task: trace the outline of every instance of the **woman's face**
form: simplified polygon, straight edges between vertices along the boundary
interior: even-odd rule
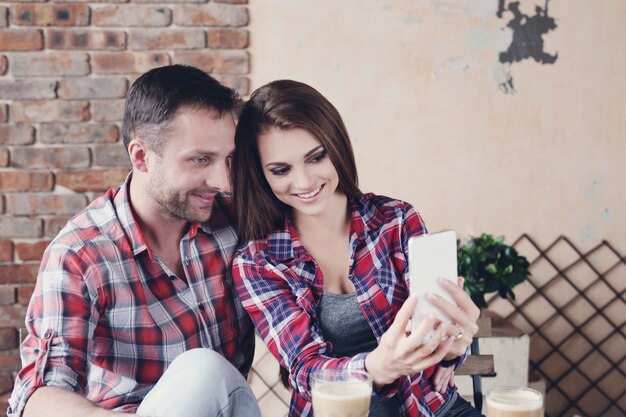
[[[262,167],[266,178],[273,192],[278,199],[289,206],[302,215],[318,215],[324,213],[329,206],[338,187],[339,180],[337,172],[330,159],[326,150],[318,139],[306,130],[298,128],[284,130],[272,129],[258,138],[258,145]]]

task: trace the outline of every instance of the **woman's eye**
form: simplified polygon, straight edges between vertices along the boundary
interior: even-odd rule
[[[310,162],[315,163],[322,161],[326,156],[327,154],[328,153],[324,150],[316,154],[311,157]]]
[[[289,171],[289,168],[285,167],[280,168],[272,169],[271,172],[273,175],[280,176],[286,175]]]

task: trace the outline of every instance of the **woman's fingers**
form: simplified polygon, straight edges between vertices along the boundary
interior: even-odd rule
[[[406,351],[412,352],[419,347],[432,341],[434,337],[425,342],[425,340],[429,334],[434,336],[436,328],[441,327],[440,322],[434,314],[432,313],[422,317],[417,326],[405,340]]]
[[[430,346],[425,345],[416,351],[411,357],[407,358],[408,373],[413,374],[434,365],[438,364],[448,354],[453,342],[450,338],[442,341],[436,345],[434,349]]]
[[[406,300],[398,312],[392,324],[389,328],[386,333],[394,340],[398,340],[403,337],[405,337],[405,330],[412,316],[418,301],[418,297],[415,293]]]

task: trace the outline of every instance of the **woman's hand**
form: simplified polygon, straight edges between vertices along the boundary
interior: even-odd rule
[[[405,375],[412,375],[438,363],[447,355],[454,342],[453,338],[446,337],[448,325],[440,323],[433,314],[424,317],[415,330],[409,334],[405,331],[413,313],[418,299],[417,295],[412,295],[405,302],[398,312],[392,324],[382,337],[377,348],[366,357],[365,364],[367,370],[372,376],[376,386],[390,384],[398,378]],[[433,329],[435,334],[424,344],[424,338]]]
[[[464,278],[458,276],[456,285],[448,279],[439,279],[440,286],[450,293],[455,301],[456,305],[435,294],[428,294],[429,301],[448,315],[453,323],[447,328],[447,336],[453,339],[453,343],[445,359],[449,360],[464,354],[478,330],[477,320],[480,314],[480,309],[473,302],[470,297],[463,289]]]
[[[432,378],[433,384],[436,391],[442,394],[446,392],[449,387],[455,387],[454,374],[454,369],[450,367],[446,367],[438,366],[435,371]]]

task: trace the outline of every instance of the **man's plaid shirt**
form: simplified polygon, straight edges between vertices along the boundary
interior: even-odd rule
[[[313,371],[320,368],[345,368],[363,370],[367,353],[362,353],[352,357],[335,357],[332,344],[324,340],[316,310],[323,292],[323,276],[317,264],[301,243],[293,224],[287,219],[284,227],[271,233],[267,239],[251,242],[237,253],[233,262],[233,274],[240,298],[269,349],[282,365],[289,370],[292,393],[290,416],[313,416],[309,375]],[[350,240],[350,278],[355,287],[357,302],[378,341],[390,326],[409,293],[408,266],[408,238],[427,232],[421,218],[409,203],[367,193],[359,198],[350,200],[351,219]],[[433,366],[419,374],[400,378],[376,393],[385,396],[397,395],[401,403],[400,416],[429,416],[447,400],[451,391],[442,395],[434,391],[431,377],[434,371]]]
[[[29,334],[21,348],[22,364],[10,402],[8,417],[20,416],[29,397],[40,386],[60,387],[81,394],[98,406],[119,411],[133,412],[170,364],[180,354],[192,348],[209,348],[221,354],[246,376],[250,368],[254,349],[253,326],[237,298],[231,280],[224,276],[236,244],[236,235],[231,220],[230,205],[225,198],[216,198],[211,218],[204,224],[191,224],[180,243],[180,250],[188,284],[176,277],[153,253],[133,216],[128,197],[130,175],[121,187],[111,189],[68,222],[45,252],[33,296],[27,311],[26,324]]]

